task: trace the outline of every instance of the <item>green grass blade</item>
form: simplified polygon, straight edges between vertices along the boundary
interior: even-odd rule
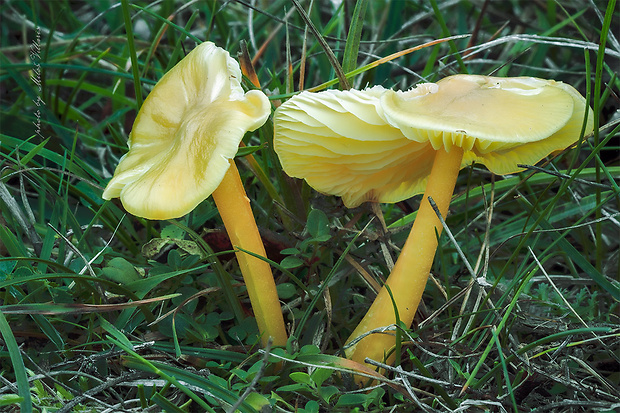
[[[301,5],[297,0],[291,0],[295,6],[298,12],[323,49],[333,69],[342,89],[347,91],[351,87],[337,58],[323,36],[318,30],[310,18]]]
[[[437,21],[441,27],[444,37],[450,37],[450,31],[446,23],[442,13],[439,8],[436,0],[430,0]],[[450,49],[456,59],[461,72],[461,73],[465,74],[469,73],[457,48],[453,40],[450,40],[449,43]]]
[[[503,354],[503,348],[500,342],[499,338],[497,334],[497,330],[494,325],[491,330],[492,336],[492,341],[496,344],[499,361],[503,371],[505,379],[506,392],[510,397],[514,412],[517,413],[519,412],[518,406],[515,398],[505,358]]]
[[[20,139],[1,134],[0,135],[2,147],[10,148],[12,150],[19,149],[30,152],[36,149],[36,154],[60,166],[65,163],[65,158],[57,152],[33,144]],[[98,177],[100,180],[100,175],[82,160],[78,158],[75,163],[71,164],[68,171],[80,178],[93,177],[91,178]],[[42,166],[38,163],[32,163],[28,166]],[[32,157],[27,160],[32,161]],[[25,166],[25,162],[21,164]]]
[[[0,241],[6,248],[11,256],[16,257],[27,257],[30,255],[23,244],[17,238],[5,225],[0,225]]]
[[[594,281],[604,290],[612,296],[615,300],[620,301],[620,283],[615,285],[610,281],[594,266],[568,241],[565,239],[569,231],[567,230],[562,234],[558,234],[557,238],[549,246],[545,251],[547,251],[554,247],[557,242],[561,250],[566,252],[575,264],[577,265]],[[550,230],[554,228],[544,219],[539,222],[543,229]],[[595,210],[600,210],[600,208],[605,203],[604,199]]]
[[[31,413],[33,409],[29,383],[23,360],[16,341],[9,324],[1,310],[0,313],[0,333],[2,336],[9,354],[16,378],[19,396],[23,399],[20,404],[21,413]]]
[[[131,6],[144,12],[154,17],[173,28],[199,44],[203,41],[198,38],[191,33],[186,29],[155,13],[147,8],[139,6],[135,4],[131,4]]]
[[[136,109],[138,112],[143,103],[142,90],[140,79],[140,72],[134,40],[131,17],[129,11],[129,7],[128,0],[121,0],[123,14],[127,36],[127,42],[131,63],[131,67],[134,83],[134,88],[136,99]]]
[[[33,157],[37,155],[41,149],[43,149],[45,145],[49,142],[50,138],[47,138],[39,144],[32,148],[27,154],[20,158],[20,161],[22,165],[27,165]]]
[[[159,393],[155,393],[151,399],[153,402],[163,409],[163,411],[173,413],[186,413],[186,410],[180,408],[176,405],[171,402]]]
[[[358,0],[356,3],[348,33],[343,60],[342,68],[345,73],[351,72],[357,68],[357,61],[362,31],[364,22],[364,18],[369,0]]]
[[[512,299],[505,311],[496,329],[501,331],[503,329],[512,313],[512,311],[518,302],[519,297],[535,273],[534,271],[530,271],[527,277],[521,281],[521,284]],[[493,347],[493,340],[490,340],[479,359],[479,361],[471,372],[461,391],[461,394],[470,386],[475,379],[477,373],[484,363]]]
[[[228,362],[236,364],[240,364],[247,359],[247,354],[234,351],[204,348],[189,346],[181,346],[181,350],[182,354],[189,355],[201,358],[216,360],[219,362]],[[153,345],[153,348],[162,351],[169,353],[171,353],[176,350],[172,344],[164,342],[158,342]]]
[[[610,0],[607,5],[607,8],[601,31],[597,55],[595,75],[595,83],[593,93],[594,127],[594,145],[596,146],[599,142],[599,125],[601,106],[601,90],[603,65],[605,54],[605,47],[611,24],[614,13],[616,0]],[[595,228],[596,248],[596,269],[601,271],[603,260],[603,238],[602,224],[598,222]],[[600,183],[600,166],[598,162],[595,165],[597,173],[596,181]],[[595,188],[597,201],[601,202],[601,189]],[[596,218],[599,219],[602,215],[601,209],[596,210]]]
[[[153,365],[169,377],[173,377],[177,380],[179,380],[202,389],[211,394],[216,398],[229,405],[234,405],[238,400],[240,395],[228,389],[221,386],[205,377],[190,370],[174,367],[154,360]],[[242,412],[255,413],[255,409],[245,401],[237,408]]]

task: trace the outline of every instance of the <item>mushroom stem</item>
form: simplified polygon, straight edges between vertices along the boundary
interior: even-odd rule
[[[261,341],[264,347],[271,336],[273,346],[284,346],[288,340],[276,287],[270,266],[267,262],[241,251],[235,252],[245,283],[261,336]],[[265,249],[240,177],[234,161],[230,160],[230,166],[224,178],[212,195],[233,247],[238,247],[264,257],[266,256]]]
[[[438,243],[438,238],[442,231],[442,226],[428,200],[429,195],[435,201],[443,217],[446,216],[461,164],[464,150],[454,145],[449,152],[442,148],[437,151],[421,205],[408,238],[394,267],[386,282],[394,298],[400,321],[409,327],[412,322],[426,285]],[[369,331],[397,323],[393,302],[386,288],[383,287],[363,319],[346,342],[348,343]],[[377,361],[384,361],[387,353],[395,344],[395,336],[393,332],[374,333],[365,337],[356,344],[346,350],[347,357],[362,364],[367,357]]]

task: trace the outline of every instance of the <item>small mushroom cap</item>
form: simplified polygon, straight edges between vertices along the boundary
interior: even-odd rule
[[[274,147],[286,172],[292,176],[304,179],[319,192],[341,196],[346,206],[354,207],[366,201],[383,202],[397,202],[424,191],[437,149],[442,147],[449,151],[454,144],[465,149],[461,168],[475,162],[485,164],[493,173],[504,174],[519,171],[517,164],[534,164],[553,151],[566,148],[578,140],[586,107],[584,98],[572,87],[559,82],[530,78],[500,78],[457,74],[435,83],[422,84],[407,92],[387,90],[379,86],[364,90],[337,91],[333,90],[317,93],[303,92],[289,100],[277,109],[274,118]],[[592,114],[590,110],[586,134],[592,130]]]
[[[229,167],[229,160],[235,156],[240,142],[246,132],[255,130],[265,122],[270,113],[270,103],[263,92],[255,90],[244,93],[240,83],[242,77],[238,63],[223,49],[210,42],[204,42],[198,46],[161,78],[145,100],[137,116],[128,141],[129,152],[123,156],[103,194],[104,199],[119,197],[126,210],[136,216],[160,220],[180,217],[191,211],[218,187]]]

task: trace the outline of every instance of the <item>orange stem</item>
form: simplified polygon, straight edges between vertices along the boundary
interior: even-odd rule
[[[442,149],[437,151],[425,193],[409,236],[393,269],[386,282],[392,293],[401,322],[410,327],[422,296],[434,259],[438,242],[438,237],[442,231],[442,226],[428,200],[429,195],[434,200],[444,218],[447,214],[448,209],[460,168],[464,150],[459,147],[452,147],[449,153]],[[372,330],[391,325],[397,322],[393,303],[387,289],[383,287],[363,319],[348,339],[347,343]],[[372,333],[345,351],[348,357],[362,364],[367,357],[377,361],[384,361],[388,352],[395,344],[395,335],[393,331],[382,333]]]
[[[241,251],[235,252],[245,283],[261,336],[261,341],[264,347],[271,336],[273,346],[284,346],[288,340],[280,304],[273,275],[270,266],[267,262]],[[230,166],[224,178],[217,189],[212,193],[213,197],[230,239],[233,247],[238,247],[266,258],[265,249],[240,177],[234,161],[230,161]]]

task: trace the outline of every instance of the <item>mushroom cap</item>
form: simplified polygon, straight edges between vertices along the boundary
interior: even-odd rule
[[[244,93],[240,83],[242,76],[238,63],[223,49],[216,46],[211,42],[205,42],[199,45],[162,77],[145,100],[137,116],[128,141],[129,152],[122,157],[113,177],[106,187],[103,194],[104,199],[120,197],[125,209],[134,215],[150,219],[168,219],[180,217],[191,211],[218,187],[238,149],[238,145],[246,132],[255,130],[264,124],[271,111],[270,104],[265,94],[257,90]]]
[[[435,84],[427,83],[405,92],[389,90],[376,86],[370,89],[342,91],[331,90],[317,93],[303,92],[287,101],[277,109],[274,118],[274,147],[286,172],[292,176],[304,179],[319,192],[341,196],[346,206],[354,207],[366,201],[383,202],[397,202],[423,192],[434,160],[435,150],[443,147],[448,153],[454,144],[465,149],[461,168],[474,162],[481,163],[496,174],[514,173],[522,169],[517,164],[534,164],[552,152],[563,149],[576,142],[579,137],[586,107],[585,100],[574,88],[561,82],[526,77],[504,78],[470,75],[456,75],[441,80]],[[591,132],[593,115],[590,109],[586,133]]]
[[[287,175],[305,179],[311,187],[323,193],[341,196],[348,207],[356,206],[365,201],[396,202],[405,198],[404,193],[409,192],[408,188],[421,187],[423,176],[417,170],[431,171],[434,152],[430,146],[407,139],[400,130],[388,124],[380,115],[380,97],[386,90],[378,85],[371,89],[342,91],[332,90],[317,93],[303,92],[290,99],[277,109],[274,116],[274,148]]]

